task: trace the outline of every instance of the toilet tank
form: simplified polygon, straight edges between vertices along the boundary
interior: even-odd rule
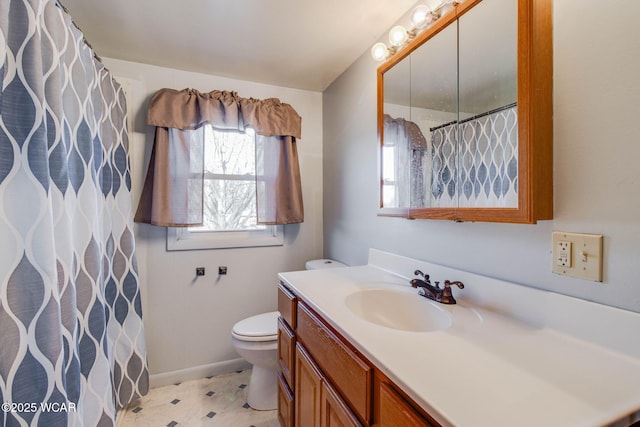
[[[308,260],[305,265],[306,270],[310,270],[323,269],[331,268],[346,267],[347,265],[337,261],[329,259],[317,259],[313,260]]]

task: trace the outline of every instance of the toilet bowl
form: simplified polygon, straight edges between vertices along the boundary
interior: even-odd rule
[[[280,314],[277,310],[252,316],[236,323],[232,329],[232,344],[239,355],[253,366],[248,388],[247,403],[253,408],[259,410],[271,410],[277,408],[277,347],[278,343],[277,324]],[[306,270],[342,267],[347,265],[331,260],[324,259],[307,261]]]
[[[247,318],[235,324],[232,330],[232,344],[241,357],[253,365],[248,391],[247,402],[252,408],[260,410],[268,410],[277,408],[277,378],[276,374],[277,362],[277,320],[280,314],[276,311],[261,314]]]

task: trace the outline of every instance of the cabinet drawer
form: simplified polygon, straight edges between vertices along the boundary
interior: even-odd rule
[[[293,389],[294,383],[293,372],[294,374],[295,344],[295,335],[281,316],[278,320],[278,367],[284,378],[291,389]]]
[[[427,421],[401,396],[389,385],[385,383],[380,383],[380,393],[379,397],[380,401],[380,414],[379,427],[440,427],[437,423]]]
[[[281,427],[294,427],[294,396],[282,375],[278,373],[278,417]]]
[[[370,424],[372,415],[371,404],[372,377],[373,371],[371,367],[347,346],[302,303],[297,305],[297,336],[321,370],[347,402],[355,413],[366,425]]]
[[[294,294],[289,290],[281,283],[280,283],[278,287],[278,309],[282,317],[293,330],[297,329],[296,328],[296,298]]]

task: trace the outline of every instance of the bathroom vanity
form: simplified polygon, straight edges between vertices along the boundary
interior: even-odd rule
[[[324,320],[300,298],[282,283],[279,287],[279,306],[284,313],[279,322],[279,350],[278,355],[279,379],[279,419],[282,426],[356,426],[376,424],[382,426],[438,426],[431,417],[403,393],[400,388]]]
[[[627,426],[640,419],[640,344],[635,337],[640,327],[640,314],[614,308],[378,251],[370,250],[369,265],[324,270],[281,273],[278,292],[279,318],[278,381],[279,419],[283,426],[531,426]],[[465,289],[453,291],[459,304],[444,305],[423,298],[408,284],[416,268],[431,275],[432,280],[462,280],[465,284]]]

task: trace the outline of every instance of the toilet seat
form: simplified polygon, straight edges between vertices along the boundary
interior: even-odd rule
[[[277,320],[280,315],[279,311],[274,311],[253,316],[240,321],[235,324],[232,329],[232,336],[237,339],[243,341],[273,341],[277,340]]]

